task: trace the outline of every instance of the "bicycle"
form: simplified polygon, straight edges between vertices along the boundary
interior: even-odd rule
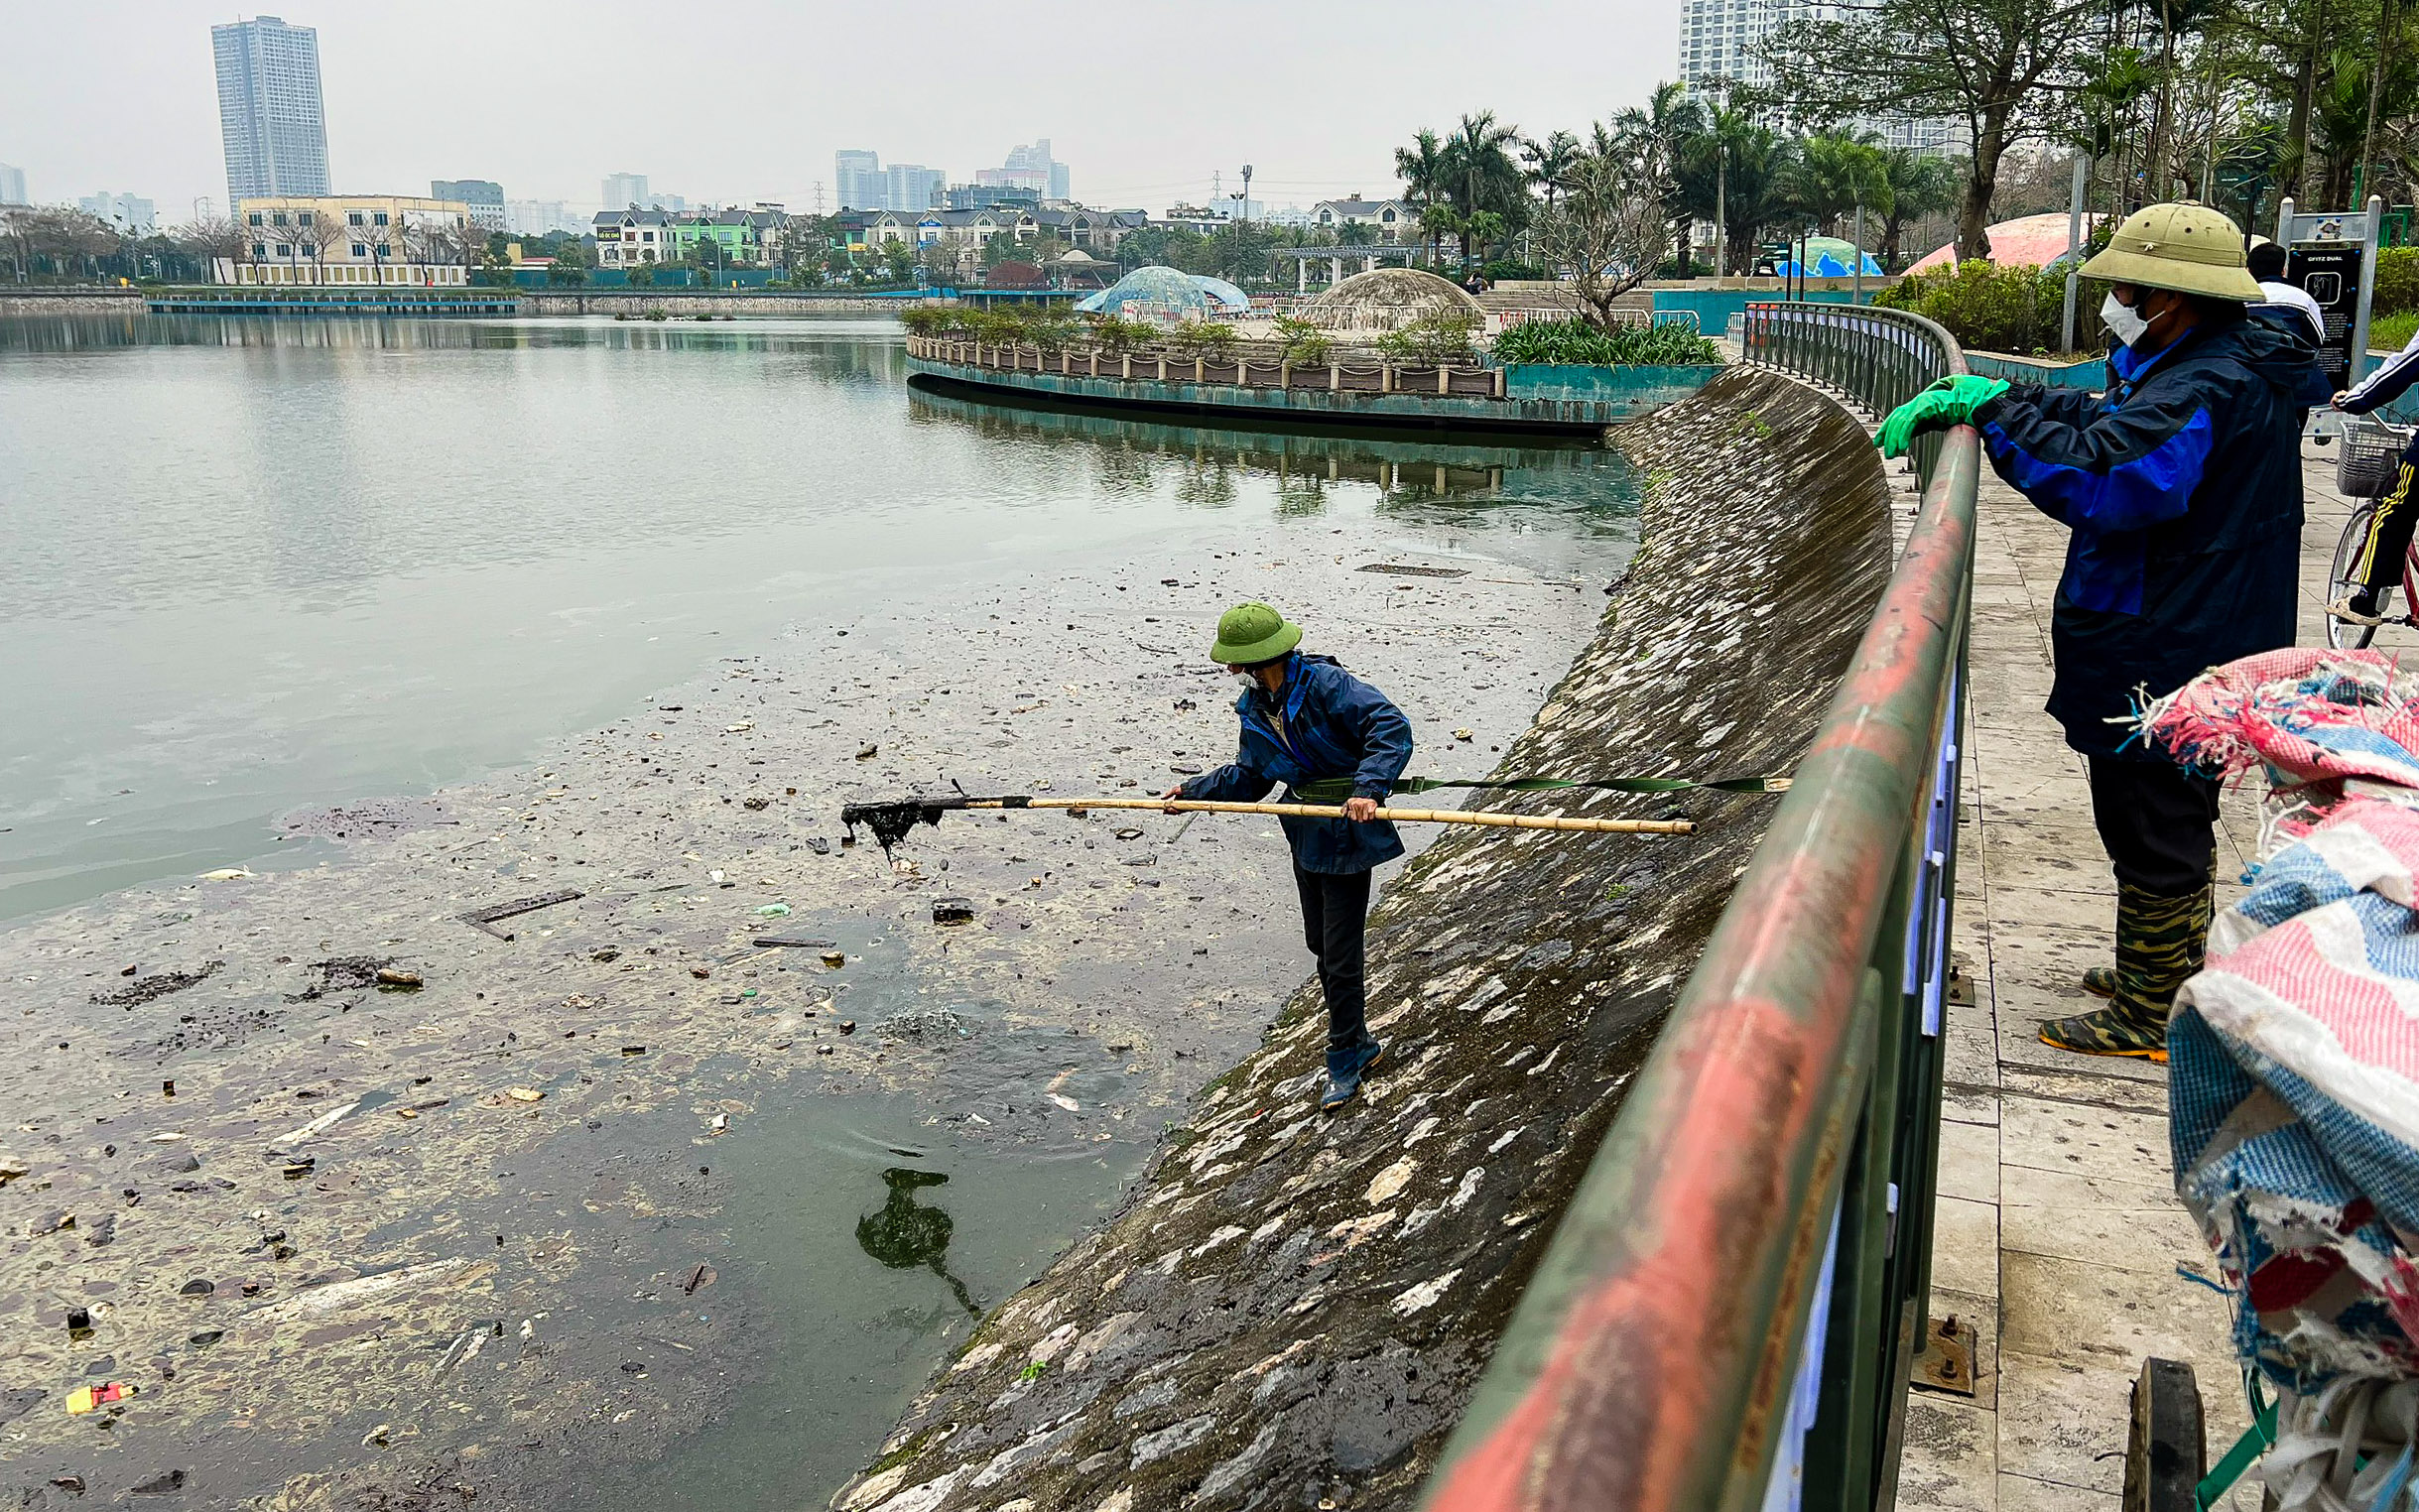
[[[2363,417],[2345,418],[2336,468],[2339,492],[2361,501],[2353,511],[2338,542],[2333,559],[2326,602],[2333,606],[2363,587],[2355,570],[2363,550],[2375,512],[2396,481],[2400,458],[2415,430]],[[2399,584],[2406,612],[2397,616],[2385,612],[2393,586],[2378,589],[2378,614],[2382,622],[2419,626],[2410,606],[2419,605],[2419,538],[2405,551]],[[2329,646],[2342,651],[2368,647],[2378,626],[2349,621],[2329,612],[2325,618]]]

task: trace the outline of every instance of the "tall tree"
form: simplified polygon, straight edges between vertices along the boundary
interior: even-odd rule
[[[1569,176],[1581,159],[1582,143],[1570,131],[1557,129],[1541,141],[1529,141],[1521,143],[1521,154],[1529,182],[1538,188],[1550,212]]]
[[[1821,121],[1856,116],[1963,118],[1972,148],[1959,215],[1960,256],[1986,257],[1989,211],[1999,166],[2011,147],[2047,136],[2061,123],[2067,92],[2081,83],[2080,66],[2092,54],[2096,25],[2108,11],[2106,0],[1876,0],[1842,19],[1800,20],[1778,28],[1766,46],[1780,92],[1802,118]]]
[[[1635,165],[1616,155],[1589,151],[1567,171],[1565,196],[1541,217],[1535,233],[1536,246],[1550,266],[1569,270],[1587,318],[1601,329],[1612,326],[1617,299],[1653,274],[1662,257],[1665,229],[1663,183],[1641,177]]]
[[[1516,127],[1498,122],[1492,110],[1464,115],[1460,125],[1446,143],[1450,166],[1446,179],[1446,189],[1462,219],[1463,262],[1466,265],[1471,259],[1472,217],[1481,212],[1491,212],[1500,217],[1507,231],[1518,231],[1527,221],[1526,178],[1513,156],[1520,142]]]

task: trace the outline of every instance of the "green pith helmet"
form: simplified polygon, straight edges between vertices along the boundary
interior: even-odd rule
[[[2114,232],[2106,248],[2087,261],[2079,271],[2083,277],[2247,303],[2261,303],[2266,297],[2247,270],[2242,232],[2228,216],[2214,208],[2186,202],[2152,204],[2128,216]]]
[[[1274,660],[1292,650],[1303,639],[1303,628],[1284,619],[1277,609],[1261,601],[1246,601],[1223,612],[1218,623],[1216,640],[1210,652],[1213,661],[1226,666],[1247,665]]]

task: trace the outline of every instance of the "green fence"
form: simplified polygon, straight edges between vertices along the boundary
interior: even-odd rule
[[[1659,1512],[1797,1506],[1831,1512],[1892,1505],[1908,1370],[1925,1337],[1956,851],[1959,755],[1979,449],[1973,431],[1963,428],[1926,440],[1916,460],[1926,481],[1920,515],[1825,722],[1544,1257],[1427,1492],[1426,1507],[1464,1512],[1562,1507]],[[1812,380],[1878,414],[1964,364],[1956,343],[1935,323],[1896,311],[1767,304],[1744,313],[1745,360]]]

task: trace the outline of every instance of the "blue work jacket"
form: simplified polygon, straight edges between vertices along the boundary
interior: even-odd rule
[[[1257,803],[1281,783],[1290,802],[1297,783],[1332,778],[1351,778],[1354,795],[1384,802],[1411,759],[1413,741],[1408,718],[1384,694],[1328,657],[1297,654],[1290,656],[1285,684],[1274,698],[1255,681],[1235,702],[1241,726],[1236,761],[1184,783],[1181,795],[1191,800]],[[1395,825],[1385,820],[1313,819],[1288,816],[1280,819],[1297,864],[1304,871],[1332,874],[1362,873],[1404,853]]]
[[[1973,418],[1995,470],[2071,535],[2051,620],[2055,675],[2047,708],[2080,753],[2165,759],[2130,738],[2137,694],[2162,697],[2209,667],[2294,643],[2303,502],[2298,407],[2313,353],[2308,341],[2255,319],[2204,323],[2158,353],[2116,350],[2105,395],[2019,383],[1976,409]]]

